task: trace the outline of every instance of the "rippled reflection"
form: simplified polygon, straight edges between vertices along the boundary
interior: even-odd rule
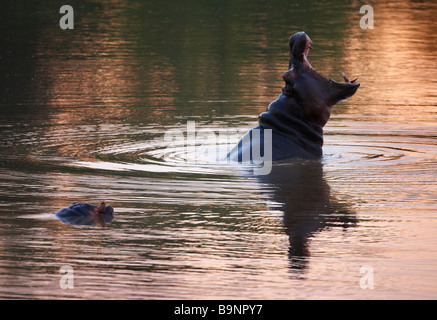
[[[308,266],[308,262],[311,255],[310,243],[312,237],[322,230],[337,227],[345,229],[356,224],[357,220],[350,204],[339,201],[331,194],[331,189],[323,175],[323,164],[319,161],[293,161],[280,164],[274,166],[271,174],[260,177],[260,180],[272,186],[271,199],[283,213],[284,226],[290,242],[289,252],[290,268],[303,272]]]
[[[435,63],[435,52],[437,44],[436,31],[436,25],[429,22],[430,17],[437,12],[436,3],[428,2],[424,3],[412,1],[396,1],[388,3],[374,3],[375,21],[375,29],[364,32],[354,26],[355,15],[350,15],[346,34],[348,35],[344,49],[345,61],[352,72],[359,76],[361,82],[360,93],[357,97],[357,110],[349,111],[360,116],[378,116],[380,121],[395,122],[414,121],[426,123],[431,123],[436,111],[432,106],[437,103],[437,97],[435,88],[434,75],[437,71],[437,67]]]
[[[291,268],[301,270],[307,268],[308,259],[311,255],[310,242],[317,232],[334,227],[347,228],[356,224],[357,220],[349,204],[338,201],[331,193],[329,185],[323,177],[323,169],[321,161],[309,161],[305,162],[293,162],[281,165],[275,165],[270,175],[260,178],[265,182],[267,182],[272,185],[274,189],[271,200],[279,204],[280,208],[284,213],[284,225],[290,241],[289,255]]]

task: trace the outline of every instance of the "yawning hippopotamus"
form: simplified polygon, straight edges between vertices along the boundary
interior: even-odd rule
[[[323,133],[323,127],[330,117],[331,107],[341,100],[348,98],[354,94],[360,85],[356,78],[350,81],[343,72],[343,76],[346,82],[340,83],[322,76],[313,69],[307,59],[312,42],[305,32],[300,32],[291,36],[289,41],[290,53],[289,70],[282,74],[285,84],[279,97],[269,105],[267,111],[259,115],[259,125],[249,131],[227,156],[230,160],[242,162],[249,160],[256,161],[256,155],[270,153],[272,161],[290,158],[314,159],[322,157]]]
[[[98,224],[102,226],[106,223],[110,223],[114,217],[114,210],[109,204],[107,207],[103,201],[99,206],[93,205],[86,203],[76,203],[72,205],[67,208],[63,208],[54,215],[62,222],[74,225],[93,225]]]

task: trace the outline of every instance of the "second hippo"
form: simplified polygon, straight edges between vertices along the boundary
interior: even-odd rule
[[[94,225],[98,224],[104,226],[109,223],[111,223],[114,217],[114,211],[112,207],[102,202],[99,206],[86,203],[77,203],[73,204],[67,208],[64,208],[58,211],[55,215],[60,221],[66,223],[74,225]]]

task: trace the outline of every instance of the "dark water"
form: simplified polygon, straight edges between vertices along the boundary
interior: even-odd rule
[[[318,299],[330,298],[375,299],[435,299],[437,295],[437,125],[437,46],[436,3],[408,1],[373,2],[375,29],[360,29],[360,1],[180,1],[152,2],[116,1],[70,1],[75,15],[73,31],[59,28],[59,1],[35,2],[4,2],[0,16],[0,298],[183,299]],[[282,74],[288,66],[288,36],[304,29],[314,41],[309,61],[321,73],[340,82],[342,70],[351,77],[358,76],[362,85],[355,96],[335,106],[325,130],[324,158],[321,162],[286,161],[275,165],[270,176],[254,176],[237,167],[218,162],[209,156],[198,162],[199,145],[169,146],[164,137],[170,128],[188,135],[192,123],[198,131],[218,132],[230,128],[228,140],[218,142],[219,149],[224,150],[257,122],[257,117],[282,90]],[[60,209],[78,201],[98,204],[103,200],[115,208],[115,220],[105,227],[65,225],[52,216]],[[68,265],[74,270],[74,289],[61,289],[62,267]],[[373,274],[373,289],[363,289],[363,278],[368,285]]]

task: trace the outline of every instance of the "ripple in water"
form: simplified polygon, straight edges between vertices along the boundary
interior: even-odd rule
[[[240,165],[226,159],[226,155],[234,144],[238,142],[240,135],[231,136],[232,144],[207,144],[192,146],[172,146],[163,140],[138,141],[111,145],[97,149],[94,153],[95,159],[91,160],[73,160],[67,165],[102,170],[121,171],[133,171],[163,173],[191,173],[225,175],[231,175],[254,169],[249,165]],[[383,134],[371,134],[362,132],[358,135],[354,134],[331,134],[325,137],[325,141],[323,161],[324,165],[329,167],[338,166],[344,167],[349,166],[357,167],[389,165],[411,164],[419,162],[430,161],[435,158],[436,149],[429,136],[420,137],[409,135],[408,131],[396,136],[387,137]],[[278,162],[289,162],[286,160]]]
[[[231,163],[222,155],[226,155],[228,150],[227,145],[219,145],[188,147],[183,146],[179,147],[168,147],[165,145],[157,145],[155,142],[152,149],[148,143],[129,144],[129,148],[120,145],[100,150],[96,152],[98,157],[103,159],[117,157],[120,161],[109,160],[91,161],[74,161],[71,165],[96,169],[101,169],[117,171],[133,171],[156,172],[192,173],[211,174],[231,174],[238,170],[244,169],[250,170],[251,166],[241,166],[236,163]]]

